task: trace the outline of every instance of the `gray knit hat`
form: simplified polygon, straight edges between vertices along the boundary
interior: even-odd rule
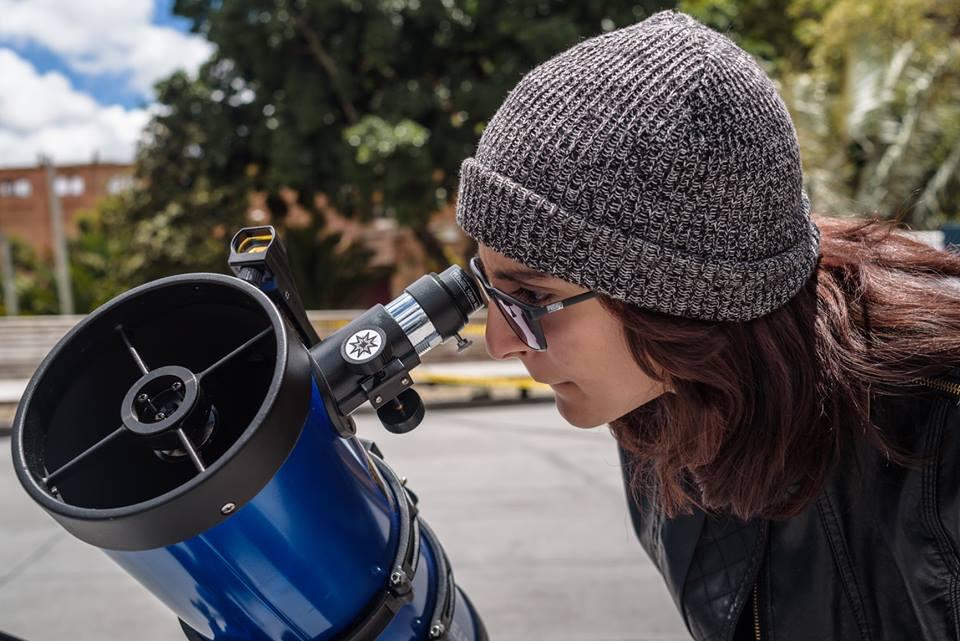
[[[816,268],[820,235],[809,214],[809,202],[804,192],[798,144],[789,113],[769,78],[749,55],[724,36],[681,13],[666,10],[632,26],[586,40],[534,69],[514,88],[484,131],[475,156],[462,164],[456,220],[477,241],[525,265],[638,306],[679,316],[713,320],[746,321],[772,312],[793,297]]]

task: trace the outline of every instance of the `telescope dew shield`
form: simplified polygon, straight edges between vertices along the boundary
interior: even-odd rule
[[[304,328],[263,291],[243,279],[213,274],[191,274],[157,280],[122,294],[79,322],[44,359],[25,391],[14,421],[12,444],[15,471],[29,495],[74,536],[101,549],[170,608],[190,639],[221,641],[442,641],[485,641],[483,626],[465,595],[457,587],[441,545],[417,513],[416,500],[379,456],[354,436],[343,434],[341,417],[332,415],[331,389],[346,390],[342,376],[361,389],[372,381],[383,390],[403,380],[425,350],[460,330],[470,312],[470,297],[447,272],[410,287],[401,320],[381,305],[364,316],[381,322],[380,332],[364,336],[386,348],[379,362],[345,364],[338,341],[325,341],[341,365],[322,372],[303,340],[311,340]]]

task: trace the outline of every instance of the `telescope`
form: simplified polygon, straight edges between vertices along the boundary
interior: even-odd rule
[[[28,384],[14,419],[12,442],[15,474],[32,499],[73,536],[100,549],[169,608],[190,641],[487,641],[482,621],[464,592],[456,585],[449,558],[419,511],[417,497],[394,472],[374,443],[358,438],[351,414],[368,402],[388,430],[403,434],[420,424],[425,411],[410,374],[427,351],[450,339],[467,346],[459,332],[483,303],[477,283],[458,266],[421,277],[390,303],[374,306],[321,342],[308,320],[276,231],[270,226],[243,229],[232,238],[229,264],[233,275],[197,273],[158,279],[121,294],[80,321],[47,355]]]

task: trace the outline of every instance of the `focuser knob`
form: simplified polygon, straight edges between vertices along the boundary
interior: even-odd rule
[[[417,392],[412,389],[407,389],[401,393],[394,399],[381,406],[377,411],[378,418],[387,430],[393,433],[400,434],[406,433],[416,428],[424,418],[425,410],[423,402]]]

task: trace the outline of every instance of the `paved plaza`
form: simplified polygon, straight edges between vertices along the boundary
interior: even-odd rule
[[[662,581],[634,537],[625,503],[614,442],[606,428],[586,431],[567,426],[550,403],[430,411],[420,428],[402,437],[384,431],[371,413],[359,415],[360,434],[377,442],[389,462],[419,496],[421,511],[446,547],[459,585],[468,593],[486,623],[492,641],[685,641],[689,638]],[[0,631],[31,641],[172,641],[182,639],[173,615],[99,551],[70,537],[25,496],[11,469],[9,438],[0,436]]]

